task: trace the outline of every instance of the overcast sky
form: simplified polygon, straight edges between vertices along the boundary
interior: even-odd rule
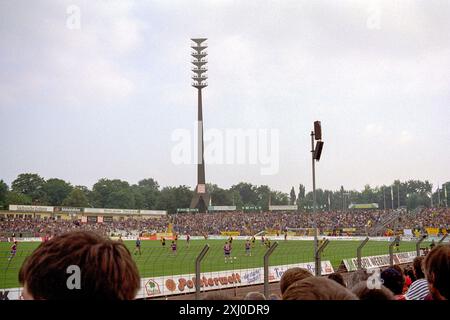
[[[366,184],[377,185],[390,183],[395,179],[429,179],[434,185],[450,180],[450,1],[262,1],[125,1],[121,0],[95,1],[34,1],[2,0],[0,4],[0,178],[10,184],[19,173],[35,172],[46,178],[59,177],[77,185],[91,186],[100,178],[118,178],[134,183],[143,178],[153,177],[162,185],[196,185],[196,165],[174,164],[172,134],[182,128],[194,134],[197,98],[195,89],[191,87],[190,37],[208,37],[208,86],[203,93],[205,130],[264,129],[277,131],[279,138],[279,169],[275,174],[263,175],[259,164],[211,164],[206,167],[206,181],[227,187],[240,181],[264,184],[285,192],[301,183],[311,188],[310,132],[314,120],[321,120],[325,144],[321,160],[317,166],[317,187],[334,189],[341,187],[360,189]],[[80,9],[80,30],[73,24],[74,12],[70,5]]]

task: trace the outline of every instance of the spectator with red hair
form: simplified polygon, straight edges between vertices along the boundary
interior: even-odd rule
[[[428,282],[429,286],[430,294],[430,298],[434,300],[450,300],[450,245],[439,245],[430,251],[426,257],[424,261],[424,266],[426,278]]]
[[[129,300],[134,299],[140,286],[140,279],[138,269],[129,251],[123,243],[106,239],[92,232],[72,232],[61,235],[41,244],[24,262],[19,273],[19,281],[24,286],[23,295],[25,300]],[[73,283],[69,280],[72,273],[75,277]]]

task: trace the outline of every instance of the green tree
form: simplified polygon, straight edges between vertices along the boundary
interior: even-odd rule
[[[120,202],[119,198],[122,199],[126,203],[130,202],[125,192],[119,193],[119,191],[125,190],[129,190],[130,186],[128,182],[117,179],[111,180],[103,178],[94,184],[91,195],[91,200],[94,207],[103,208],[112,208],[111,206],[115,204]],[[111,196],[114,192],[116,195]]]
[[[292,187],[290,193],[290,205],[294,205],[296,202],[296,195],[294,187]]]
[[[257,205],[258,201],[258,196],[256,190],[256,186],[255,186],[250,183],[241,182],[236,185],[234,185],[230,188],[232,192],[233,191],[237,191],[243,204],[248,205],[254,206]]]
[[[305,186],[302,184],[300,184],[299,187],[298,199],[301,200],[305,198],[306,192]]]
[[[442,192],[444,204],[445,205],[448,207],[448,206],[450,203],[450,182],[447,182],[442,185],[443,193]]]
[[[181,186],[177,187],[166,187],[162,189],[159,197],[157,203],[157,208],[162,210],[166,210],[170,213],[176,213],[176,208],[188,208],[193,195],[193,191],[189,187],[185,186]]]
[[[63,180],[54,178],[55,179],[48,179],[45,183],[43,187],[43,191],[44,191],[48,199],[49,204],[53,206],[61,205],[63,201],[69,194],[73,189],[73,188],[70,184]]]
[[[139,181],[138,184],[139,187],[144,187],[155,190],[159,190],[159,185],[157,181],[152,178],[148,178]]]
[[[289,195],[286,193],[285,193],[278,191],[271,191],[270,196],[271,194],[271,204],[274,205],[288,205],[289,203]]]
[[[261,185],[256,188],[256,191],[258,199],[257,206],[261,207],[263,209],[261,210],[267,211],[269,208],[269,200],[271,197],[271,189],[266,185]]]
[[[76,207],[90,207],[89,202],[83,190],[76,187],[68,194],[68,196],[63,200],[62,204],[65,206]]]
[[[45,205],[47,202],[47,198],[45,193],[43,189],[45,182],[45,180],[37,174],[25,173],[27,174],[21,174],[13,181],[11,186],[11,190],[16,193],[20,193],[31,197],[33,203]]]
[[[223,189],[219,187],[215,184],[210,184],[208,183],[206,187],[211,197],[211,202],[213,206],[225,206],[232,205],[233,200],[232,197],[232,193],[228,190]]]
[[[83,192],[86,198],[89,199],[91,195],[92,192],[85,186],[79,185],[75,186],[76,189],[78,189]]]
[[[357,196],[357,203],[365,203],[363,204],[372,203],[378,203],[379,199],[378,198],[378,190],[376,189],[371,188],[370,185],[365,185],[364,190],[360,193]]]
[[[145,206],[145,198],[141,189],[138,185],[132,185],[130,189],[133,195],[134,199],[134,209],[150,209]]]
[[[126,188],[120,190],[112,192],[109,194],[105,205],[105,208],[115,208],[126,209],[135,208],[135,198],[133,193],[131,189],[129,188],[124,189]]]
[[[157,181],[151,178],[147,179],[144,179],[138,182],[139,193],[143,196],[141,200],[139,196],[136,197],[136,207],[138,204],[142,199],[142,208],[147,209],[155,209],[158,198],[160,193],[159,189],[159,185]]]
[[[5,203],[5,207],[6,207],[12,204],[21,205],[30,205],[32,204],[32,200],[30,196],[15,192],[11,191],[10,191],[6,194]]]
[[[2,180],[0,180],[0,209],[4,207],[6,203],[6,198],[8,191],[8,185]]]

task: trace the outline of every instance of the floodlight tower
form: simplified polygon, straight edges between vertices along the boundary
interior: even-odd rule
[[[196,44],[192,44],[191,48],[195,50],[191,54],[193,57],[192,63],[194,66],[192,70],[194,74],[192,77],[193,81],[192,86],[197,89],[198,97],[198,118],[197,122],[198,128],[198,148],[197,179],[197,184],[190,206],[191,209],[198,209],[198,211],[203,213],[207,211],[210,197],[206,189],[205,176],[204,153],[203,126],[202,101],[202,89],[207,86],[207,77],[206,73],[207,69],[206,65],[208,63],[206,58],[207,54],[205,50],[207,49],[206,38],[195,38],[191,40]]]

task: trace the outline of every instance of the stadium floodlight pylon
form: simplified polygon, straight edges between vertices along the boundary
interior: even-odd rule
[[[205,175],[204,152],[203,125],[202,98],[202,89],[207,86],[206,63],[207,65],[207,51],[206,53],[207,45],[205,42],[208,38],[194,38],[190,39],[195,43],[190,47],[194,50],[191,54],[193,58],[192,63],[195,66],[191,69],[194,75],[192,75],[192,86],[197,89],[198,97],[198,118],[197,122],[198,128],[198,151],[197,156],[198,160],[197,167],[197,185],[194,191],[194,194],[190,204],[190,209],[198,209],[198,212],[203,213],[207,212],[208,205],[210,202],[210,196],[206,188]]]

